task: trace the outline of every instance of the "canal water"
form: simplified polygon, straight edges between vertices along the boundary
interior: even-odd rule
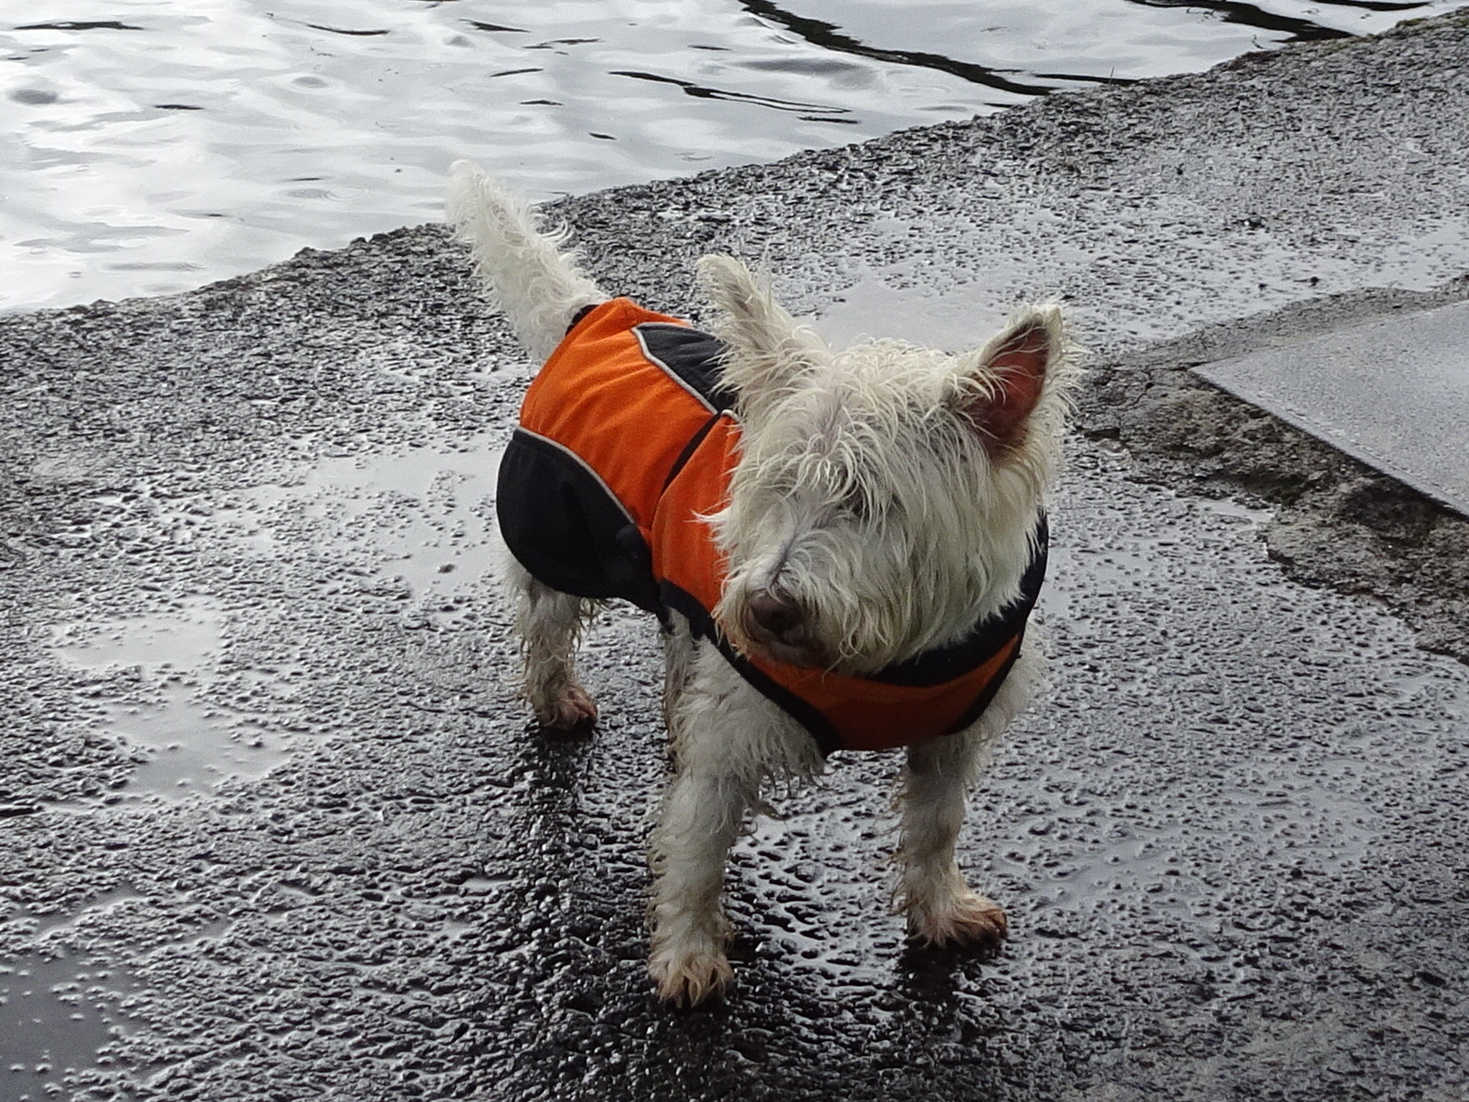
[[[553,0],[533,5],[495,0],[283,0],[267,4],[252,0],[57,0],[13,9],[0,30],[0,311],[176,291],[283,259],[302,246],[335,247],[364,234],[439,218],[445,167],[459,155],[478,159],[538,199],[762,159],[1001,109],[1037,95],[1208,67],[1243,52],[1307,40],[1382,31],[1403,18],[1434,14],[1469,2],[1161,0],[786,0]]]

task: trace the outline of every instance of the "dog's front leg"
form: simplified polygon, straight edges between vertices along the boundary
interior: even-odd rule
[[[661,819],[653,840],[652,866],[655,878],[652,906],[652,943],[649,969],[662,999],[693,1005],[722,990],[732,976],[724,948],[729,931],[721,900],[728,853],[756,796],[741,778],[720,769],[714,761],[682,762],[665,798]]]
[[[652,940],[649,969],[662,999],[693,1005],[722,990],[732,977],[724,949],[729,930],[721,900],[728,853],[752,807],[758,806],[762,760],[758,748],[759,705],[750,706],[751,691],[727,683],[735,676],[716,651],[694,642],[682,627],[666,637],[668,664],[664,712],[673,742],[675,772],[664,795],[660,821],[653,834],[651,856],[654,884],[651,906]]]
[[[966,790],[980,764],[985,741],[977,727],[909,747],[904,779],[900,857],[902,870],[900,892],[910,934],[928,945],[965,944],[994,949],[1006,935],[1007,923],[1001,907],[968,887],[955,861],[955,843],[964,818]]]

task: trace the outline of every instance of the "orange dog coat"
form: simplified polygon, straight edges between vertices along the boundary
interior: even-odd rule
[[[698,519],[723,507],[739,452],[740,430],[730,395],[719,388],[723,344],[680,320],[645,310],[626,299],[614,299],[582,314],[533,381],[524,399],[519,425],[501,463],[496,510],[507,547],[532,575],[554,589],[589,598],[626,598],[667,623],[670,610],[686,617],[694,634],[714,644],[746,681],[808,729],[823,751],[889,749],[962,729],[983,713],[1019,655],[1027,619],[1045,575],[1047,540],[1045,517],[1039,519],[1035,553],[1026,571],[1020,599],[998,617],[979,623],[966,639],[867,676],[853,677],[781,663],[733,649],[711,614],[723,589],[725,570],[706,523]]]

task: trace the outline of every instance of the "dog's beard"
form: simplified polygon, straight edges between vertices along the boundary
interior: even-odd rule
[[[912,516],[888,521],[859,521],[825,509],[803,506],[789,497],[766,509],[736,504],[712,519],[713,535],[723,551],[727,574],[721,598],[713,612],[719,627],[738,650],[790,665],[861,677],[965,638],[980,620],[999,611],[1019,594],[1019,582],[1030,557],[1029,537],[1039,503],[1031,501],[1027,513],[987,530],[979,517],[928,503],[927,517],[941,519],[936,531],[911,531]],[[800,611],[788,629],[776,632],[763,627],[751,604],[761,593],[779,595]]]
[[[762,656],[783,664],[853,676],[869,674],[920,651],[947,628],[939,620],[947,610],[922,607],[913,602],[909,580],[900,576],[894,588],[880,593],[870,579],[892,577],[893,561],[883,563],[865,547],[857,561],[841,560],[828,544],[851,546],[855,534],[848,530],[812,530],[804,537],[814,546],[791,545],[783,562],[772,566],[773,555],[758,556],[757,565],[741,569],[737,556],[714,614],[717,623],[735,648],[748,656]],[[788,628],[775,632],[762,625],[753,608],[759,593],[773,591],[783,596],[800,614]]]
[[[720,620],[719,627],[739,652],[749,657],[763,657],[780,664],[812,669],[831,669],[837,662],[837,658],[822,641],[805,630],[793,637],[779,638],[762,629],[750,613],[748,603],[730,602],[729,620]]]

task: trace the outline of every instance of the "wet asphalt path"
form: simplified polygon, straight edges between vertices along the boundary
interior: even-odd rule
[[[650,625],[618,609],[593,626],[583,664],[604,716],[593,739],[547,740],[531,734],[509,686],[510,645],[486,558],[494,461],[528,374],[438,226],[406,230],[181,296],[1,319],[0,694],[0,1097],[306,1099],[490,1098],[1463,1099],[1468,1081],[1469,678],[1458,575],[1406,569],[1421,549],[1464,546],[1463,520],[1417,505],[1412,539],[1387,540],[1372,509],[1300,510],[1314,494],[1361,502],[1364,475],[1255,422],[1149,351],[1325,300],[1390,311],[1412,293],[1464,297],[1469,21],[1452,17],[1373,41],[1329,44],[1133,89],[1060,97],[968,125],[909,132],[865,146],[564,203],[604,286],[685,310],[691,259],[711,247],[767,256],[788,296],[835,332],[869,323],[862,303],[899,302],[907,324],[946,333],[971,305],[984,324],[1019,296],[1063,292],[1098,365],[1054,521],[1054,564],[1040,610],[1055,657],[1055,689],[1012,733],[974,804],[962,861],[1011,914],[1012,941],[994,962],[909,950],[887,909],[891,758],[850,758],[739,846],[730,877],[738,983],[726,1004],[682,1014],[654,1004],[643,971],[644,840],[665,760],[656,721],[659,662]],[[1356,547],[1354,569],[1300,585],[1302,547]],[[1201,496],[1173,415],[1215,442]]]

